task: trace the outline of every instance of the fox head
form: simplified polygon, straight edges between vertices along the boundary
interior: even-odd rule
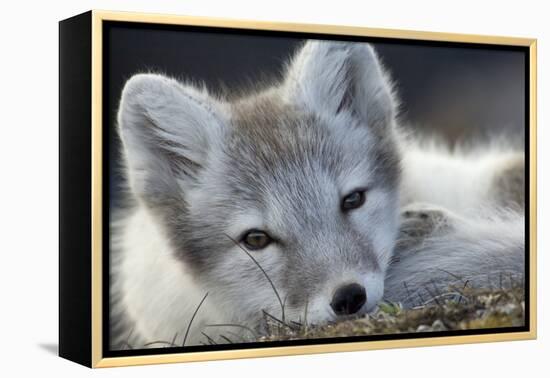
[[[139,74],[128,80],[122,93],[118,121],[131,191],[140,204],[148,209],[171,244],[178,261],[209,294],[208,300],[231,320],[259,324],[263,311],[276,316],[319,323],[344,315],[365,313],[373,309],[383,294],[385,272],[390,259],[398,227],[398,190],[400,175],[400,161],[395,132],[395,103],[388,80],[371,46],[361,43],[310,41],[302,46],[288,64],[283,81],[271,88],[230,101],[210,95],[204,90],[157,74]],[[170,286],[169,290],[187,290]]]

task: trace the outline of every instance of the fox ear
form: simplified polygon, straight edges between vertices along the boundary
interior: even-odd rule
[[[197,173],[205,164],[208,153],[221,138],[224,124],[219,106],[205,91],[200,91],[190,86],[185,86],[175,80],[160,75],[150,74],[138,74],[129,79],[123,90],[118,115],[118,126],[124,149],[129,176],[130,187],[136,196],[152,201],[157,201],[168,196],[181,196],[184,189],[195,182]]]
[[[301,49],[290,63],[284,85],[285,94],[289,101],[297,102],[310,110],[323,113],[327,112],[333,115],[343,112],[349,112],[363,122],[372,127],[385,126],[392,121],[395,114],[395,105],[390,83],[385,74],[372,47],[367,43],[323,41],[308,41]]]

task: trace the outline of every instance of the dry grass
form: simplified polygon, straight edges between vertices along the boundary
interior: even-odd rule
[[[260,337],[258,341],[270,341],[355,336],[362,335],[408,333],[491,328],[524,326],[524,292],[522,288],[503,290],[466,290],[460,301],[452,300],[441,301],[437,304],[433,304],[405,310],[399,304],[391,303],[382,303],[375,313],[360,318],[343,320],[335,323],[321,326],[308,326],[296,323],[289,324],[273,319],[268,319],[268,335]]]
[[[345,337],[384,334],[391,334],[461,330],[524,326],[525,312],[524,290],[521,285],[514,288],[486,290],[464,289],[458,300],[450,295],[448,300],[429,301],[430,304],[404,310],[399,303],[382,302],[376,312],[362,317],[351,318],[324,325],[317,326],[291,321],[284,321],[264,312],[264,323],[268,332],[262,335],[250,328],[237,324],[220,324],[207,326],[202,333],[204,339],[200,344],[209,345],[307,339]],[[186,346],[185,342],[192,320],[187,327],[183,344],[176,344],[177,333],[172,341],[154,341],[141,346],[126,345],[120,349],[139,349],[143,347],[171,347]],[[211,332],[216,327],[217,331]]]

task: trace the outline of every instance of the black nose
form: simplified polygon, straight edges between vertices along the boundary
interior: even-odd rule
[[[336,315],[350,315],[355,313],[366,303],[366,292],[364,287],[356,283],[352,283],[341,287],[337,289],[330,304]]]

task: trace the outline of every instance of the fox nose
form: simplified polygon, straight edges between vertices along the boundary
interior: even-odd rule
[[[355,314],[365,303],[367,298],[365,288],[357,283],[353,283],[341,287],[337,289],[330,304],[336,315],[348,315]]]

